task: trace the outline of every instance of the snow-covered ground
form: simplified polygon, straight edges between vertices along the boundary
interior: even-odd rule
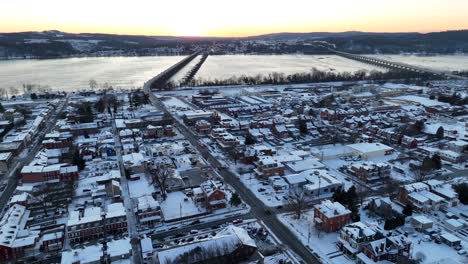
[[[175,97],[171,97],[162,101],[164,105],[168,108],[172,110],[189,110],[193,109],[192,107],[181,100]]]
[[[309,210],[304,212],[300,219],[296,219],[295,214],[288,213],[277,215],[278,219],[288,228],[293,232],[300,241],[314,252],[316,252],[321,258],[323,262],[328,263],[344,264],[349,263],[355,263],[353,261],[343,254],[342,254],[337,245],[338,241],[338,233],[330,233],[320,232],[314,227],[313,220],[313,210]]]
[[[149,183],[148,179],[143,175],[142,175],[139,180],[132,181],[128,181],[129,191],[129,193],[131,198],[136,198],[147,195],[150,196],[155,192],[155,189],[153,185]]]
[[[403,96],[396,97],[393,99],[397,99],[405,101],[409,101],[421,104],[421,105],[429,107],[432,106],[437,106],[439,105],[448,106],[449,104],[442,102],[440,102],[436,100],[432,100],[426,97],[411,95],[407,95]]]
[[[287,200],[283,198],[287,193],[287,191],[278,191],[274,190],[272,186],[265,181],[261,181],[256,178],[253,174],[249,173],[240,175],[240,179],[242,183],[256,195],[266,206],[270,207],[274,207],[287,204]],[[260,190],[264,189],[264,191]]]
[[[206,209],[202,207],[197,205],[188,197],[182,192],[172,192],[168,194],[166,199],[160,203],[162,212],[164,216],[165,221],[170,221],[175,220],[179,218],[182,218],[194,216],[207,213]]]

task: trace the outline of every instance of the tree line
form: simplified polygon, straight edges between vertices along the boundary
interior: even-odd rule
[[[323,71],[313,67],[310,72],[287,74],[276,72],[263,75],[259,74],[254,76],[240,75],[242,76],[234,76],[224,79],[208,79],[196,78],[187,83],[187,86],[216,86],[239,85],[268,85],[291,84],[311,83],[322,82],[354,81],[375,80],[415,79],[424,80],[428,80],[432,78],[432,74],[392,70],[384,72],[372,70],[374,71],[359,70],[354,72],[343,72]],[[172,81],[166,84],[162,89],[169,90],[178,86],[178,84]]]

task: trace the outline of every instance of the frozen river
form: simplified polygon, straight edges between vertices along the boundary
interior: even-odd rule
[[[162,56],[160,57],[115,57],[93,58],[77,58],[42,60],[26,60],[0,61],[0,87],[7,88],[13,86],[20,89],[23,84],[47,85],[54,89],[70,91],[89,87],[89,80],[94,79],[102,86],[106,82],[116,88],[126,88],[141,87],[144,82],[183,58],[176,56]],[[219,79],[228,78],[232,76],[266,74],[273,72],[281,72],[286,74],[306,72],[313,68],[326,71],[351,72],[359,70],[385,70],[380,68],[332,55],[226,55],[222,56],[209,56],[196,77],[206,79],[218,78]],[[441,70],[468,70],[468,56],[435,56],[429,57],[407,56],[382,56],[388,59],[418,65]]]

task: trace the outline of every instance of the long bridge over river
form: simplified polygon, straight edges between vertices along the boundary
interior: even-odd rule
[[[436,78],[451,79],[467,79],[464,77],[460,76],[450,73],[452,72],[447,72],[421,67],[399,62],[389,61],[384,59],[366,56],[358,54],[354,54],[345,52],[338,51],[333,49],[328,50],[332,52],[337,55],[348,59],[355,60],[360,62],[369,64],[380,67],[386,68],[391,70],[408,71],[418,73],[423,73],[432,75]]]

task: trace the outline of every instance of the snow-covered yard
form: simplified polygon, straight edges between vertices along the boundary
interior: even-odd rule
[[[195,216],[207,213],[207,210],[204,208],[196,205],[194,201],[190,198],[186,196],[183,192],[172,192],[168,194],[166,199],[160,203],[162,212],[164,216],[165,221],[169,221],[187,217]]]
[[[154,191],[155,193],[155,189],[153,185],[149,183],[147,178],[143,175],[142,174],[139,180],[132,181],[128,181],[129,193],[131,198],[136,198],[147,195],[151,196]]]
[[[313,220],[313,210],[309,210],[304,212],[300,219],[296,219],[295,214],[288,213],[279,215],[277,216],[280,221],[294,233],[301,242],[320,256],[325,263],[337,263],[335,264],[355,263],[346,256],[342,254],[337,245],[338,241],[338,233],[330,233],[320,232],[314,227]]]
[[[243,174],[239,176],[241,181],[244,185],[246,187],[252,191],[266,206],[270,207],[274,207],[287,204],[287,200],[284,198],[288,191],[278,191],[274,190],[272,186],[265,181],[259,181],[253,174],[247,173],[249,174]]]

